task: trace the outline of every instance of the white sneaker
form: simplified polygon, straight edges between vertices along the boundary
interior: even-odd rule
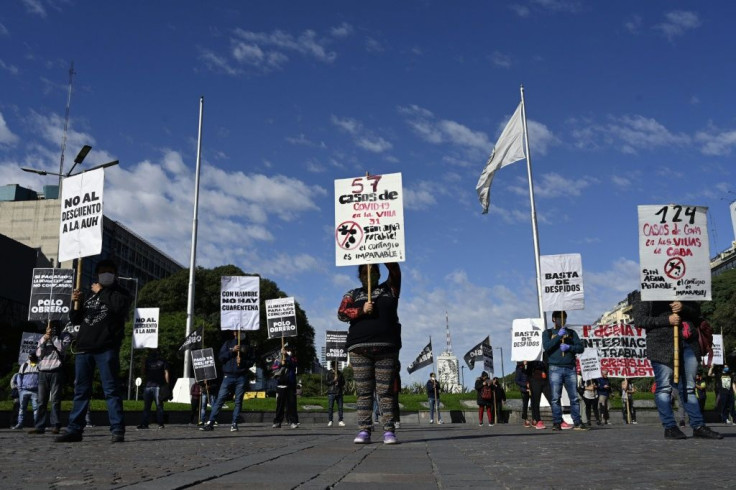
[[[430,419],[429,422],[429,424],[433,424],[434,423],[433,419]]]
[[[338,424],[340,427],[344,427],[345,425],[345,424],[342,420],[338,422]]]
[[[290,428],[295,429],[299,427],[299,424],[297,423],[292,423],[290,426]]]
[[[443,420],[440,419],[438,422],[438,424],[443,424],[444,423]]]
[[[333,426],[333,422],[331,421],[329,421],[327,425],[327,427],[331,427]]]
[[[396,429],[400,428],[400,422],[395,422],[395,427]]]

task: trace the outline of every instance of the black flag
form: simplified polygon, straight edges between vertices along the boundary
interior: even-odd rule
[[[203,325],[190,334],[186,339],[180,348],[179,352],[185,351],[193,347],[201,347],[202,338],[203,334]]]
[[[429,342],[425,347],[420,353],[416,359],[407,368],[408,373],[410,374],[417,370],[427,366],[433,364],[433,358],[431,338]]]
[[[464,359],[470,370],[473,370],[477,359],[481,359],[485,361],[490,360],[492,363],[493,356],[493,352],[489,337],[487,337],[465,354]]]

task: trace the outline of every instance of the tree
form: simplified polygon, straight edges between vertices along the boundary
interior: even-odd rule
[[[160,307],[159,334],[159,348],[163,357],[170,361],[173,377],[181,377],[184,363],[173,361],[181,358],[178,350],[185,338],[188,292],[189,270],[184,269],[169,277],[147,283],[139,294],[138,307]],[[195,273],[194,329],[204,324],[204,347],[212,347],[216,354],[222,342],[232,338],[232,332],[220,330],[220,292],[222,276],[235,276],[258,275],[246,273],[234,265],[226,265],[208,269],[198,267]],[[255,343],[258,357],[281,346],[281,339],[267,339],[265,300],[288,297],[273,281],[260,277],[260,323],[261,327],[258,331],[246,332],[249,341]],[[300,371],[307,371],[316,355],[314,344],[314,329],[309,323],[306,315],[297,302],[296,309],[298,336],[286,339],[293,350],[298,360]],[[129,326],[125,342],[121,354],[121,360],[129,360],[132,326]],[[135,352],[134,367],[144,357],[145,352]],[[127,357],[122,356],[127,351]]]
[[[731,269],[714,277],[712,281],[712,302],[703,302],[701,309],[703,314],[709,321],[717,334],[723,329],[724,343],[724,354],[730,353],[736,349],[736,269]]]

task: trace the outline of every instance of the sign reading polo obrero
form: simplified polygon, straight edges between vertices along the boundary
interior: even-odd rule
[[[542,291],[544,311],[569,310],[584,310],[584,295],[582,261],[580,254],[563,254],[561,255],[540,255],[540,265],[542,280]]]
[[[335,222],[336,266],[342,266],[405,261],[402,173],[381,175],[369,175],[362,177],[335,180]]]
[[[71,296],[74,280],[74,271],[70,269],[35,268],[33,270],[28,320],[50,321],[55,320],[64,321],[68,320],[71,306]]]
[[[280,338],[297,336],[297,323],[295,305],[294,297],[292,297],[266,300],[265,305],[267,318],[268,338]]]
[[[711,301],[711,278],[709,245],[706,216],[707,206],[668,205],[646,205],[638,206],[640,277],[641,300],[646,301],[682,301],[686,300],[703,301]]]

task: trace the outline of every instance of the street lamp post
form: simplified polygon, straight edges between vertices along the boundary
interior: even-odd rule
[[[463,365],[461,365],[461,380],[462,388],[461,392],[464,393],[465,391],[464,376],[464,372],[465,366]]]
[[[133,310],[133,330],[135,326],[135,318],[137,306],[137,299],[138,289],[139,283],[138,278],[132,277],[118,277],[119,280],[135,281],[135,288]],[[129,366],[128,394],[128,399],[131,399],[132,384],[133,368],[133,362],[134,348],[132,334],[131,339],[131,350]],[[137,391],[136,394],[137,397]]]
[[[502,347],[495,347],[495,349],[499,349],[500,351],[501,357],[502,377],[502,385],[504,389],[506,388],[505,383],[505,375],[503,357],[503,351]]]

